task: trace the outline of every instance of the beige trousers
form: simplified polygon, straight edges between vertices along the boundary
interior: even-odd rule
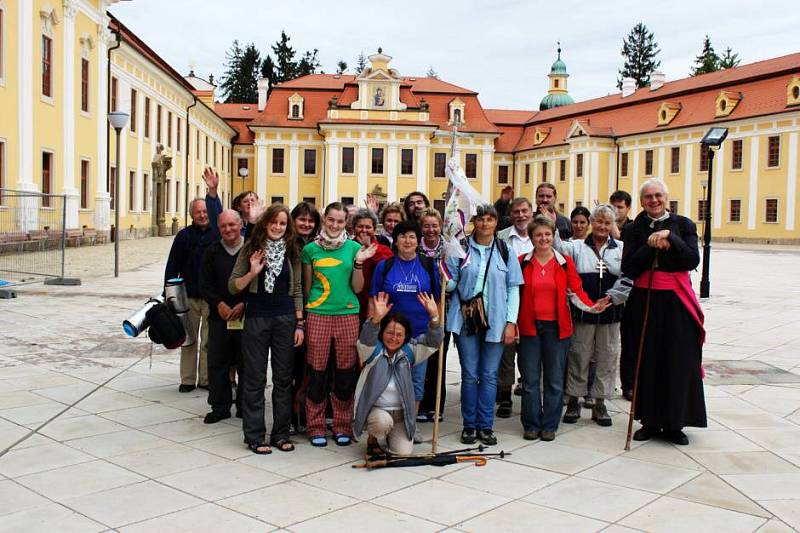
[[[596,360],[596,376],[589,395],[593,398],[604,399],[609,398],[613,392],[615,387],[617,363],[620,352],[620,323],[602,324],[597,325],[575,322],[573,335],[568,360],[568,372],[566,392],[568,396],[577,397],[582,397],[586,394],[589,369],[589,364],[592,359]]]
[[[387,451],[392,454],[399,455],[410,455],[413,451],[413,440],[407,437],[404,420],[403,411],[399,410],[388,411],[375,407],[373,407],[368,416],[366,422],[366,429],[368,434],[379,439],[385,437],[387,444]]]
[[[195,331],[199,331],[198,342],[190,346],[181,347],[180,370],[181,385],[198,385],[207,386],[208,382],[207,350],[208,338],[208,323],[209,309],[206,301],[199,298],[189,298],[189,315],[192,326]],[[199,350],[199,365],[198,362],[198,348]]]

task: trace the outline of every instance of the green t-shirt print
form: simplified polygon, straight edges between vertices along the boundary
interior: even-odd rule
[[[304,247],[302,253],[302,263],[313,266],[312,283],[306,310],[312,313],[322,315],[346,315],[359,313],[359,302],[351,286],[352,267],[356,254],[362,246],[354,241],[349,240],[336,250],[328,251],[324,250],[317,244],[313,242]]]

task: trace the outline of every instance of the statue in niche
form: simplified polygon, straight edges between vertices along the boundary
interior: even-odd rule
[[[152,213],[152,231],[153,235],[163,236],[171,234],[166,225],[165,211],[166,209],[166,195],[164,190],[167,178],[166,174],[172,167],[172,157],[163,153],[165,148],[159,142],[156,146],[156,153],[151,164],[153,185],[151,189],[155,201],[151,203],[155,208]]]
[[[379,87],[375,90],[374,99],[374,105],[377,106],[384,106],[385,104],[385,98],[383,92],[383,88]]]

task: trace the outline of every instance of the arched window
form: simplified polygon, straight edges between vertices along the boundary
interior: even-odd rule
[[[292,114],[292,118],[299,118],[300,114],[300,108],[298,104],[293,104],[291,114]]]
[[[459,124],[462,122],[462,118],[461,111],[460,109],[456,109],[454,110],[453,119],[454,123]]]
[[[559,88],[559,81],[560,80],[556,79],[554,81],[554,88]]]

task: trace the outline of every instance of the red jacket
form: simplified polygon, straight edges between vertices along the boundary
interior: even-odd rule
[[[360,319],[362,323],[367,319],[369,296],[373,274],[378,263],[393,256],[392,249],[382,244],[378,243],[376,253],[370,258],[364,261],[363,270],[364,283],[362,291],[357,294],[360,305]]]
[[[594,304],[582,288],[582,282],[571,258],[553,250],[557,261],[561,267],[555,270],[555,278],[558,297],[557,308],[557,319],[559,327],[559,339],[571,337],[573,331],[572,319],[568,301],[587,312]],[[519,257],[522,268],[524,283],[520,288],[520,307],[518,317],[518,327],[520,335],[531,336],[537,336],[535,321],[534,301],[532,289],[533,283],[533,277],[538,264],[533,255],[533,251]]]

